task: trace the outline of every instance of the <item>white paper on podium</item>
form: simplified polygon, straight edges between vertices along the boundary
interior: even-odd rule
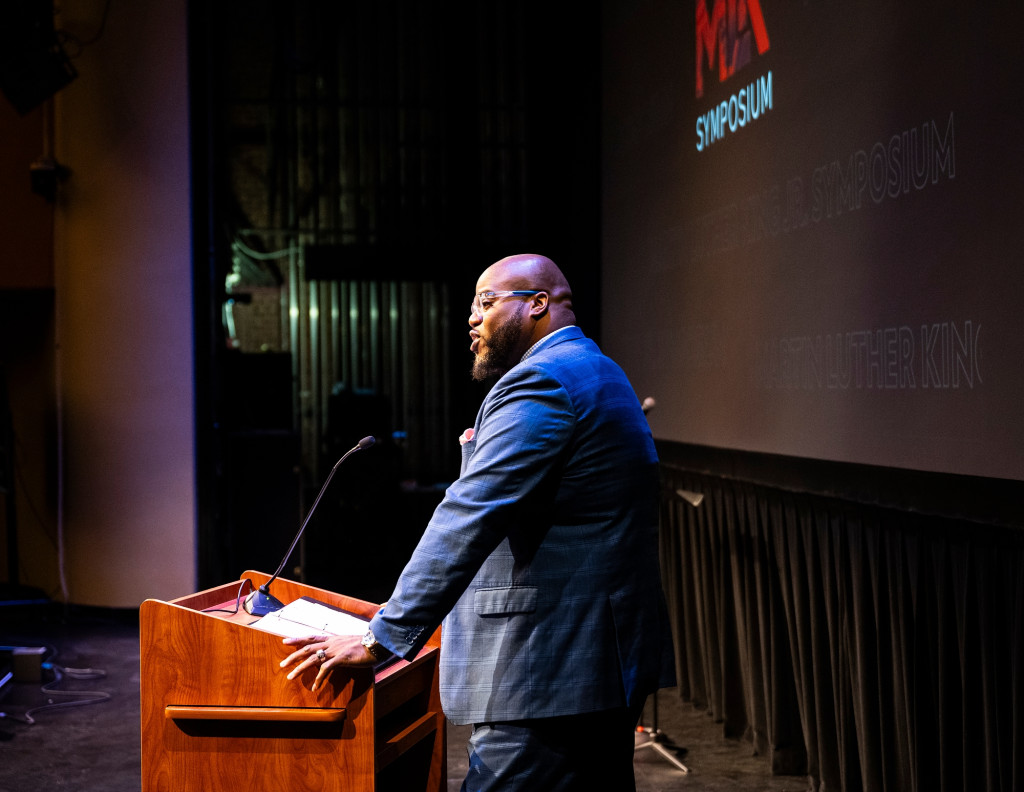
[[[363,635],[367,629],[368,619],[345,612],[307,597],[303,597],[289,603],[279,610],[266,615],[249,625],[254,628],[284,637],[303,637],[322,634],[347,635]]]

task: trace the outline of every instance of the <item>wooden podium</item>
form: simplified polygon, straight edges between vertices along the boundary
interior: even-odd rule
[[[259,619],[238,608],[237,614],[228,613],[245,594],[269,580],[269,575],[249,570],[236,581],[172,601],[146,600],[140,608],[142,792],[208,792],[227,790],[380,792],[384,790],[441,792],[446,786],[446,726],[438,695],[439,631],[411,663],[400,659],[376,672],[370,668],[335,669],[322,689],[312,693],[313,670],[290,682],[279,662],[292,653],[279,636],[248,626]],[[304,595],[369,619],[380,606],[279,578],[272,583],[272,594],[286,604]]]

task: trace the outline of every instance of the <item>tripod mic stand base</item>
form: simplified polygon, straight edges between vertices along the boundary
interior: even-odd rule
[[[652,748],[669,761],[683,773],[689,773],[689,769],[668,749],[662,743],[662,733],[654,729],[638,727],[637,732],[648,735],[648,741],[635,745],[635,751],[645,748]]]
[[[655,690],[651,697],[653,711],[652,716],[652,727],[637,726],[637,732],[648,735],[648,741],[634,746],[634,753],[638,750],[649,747],[654,749],[682,772],[689,773],[688,768],[668,749],[662,744],[663,736],[658,727],[658,694]]]

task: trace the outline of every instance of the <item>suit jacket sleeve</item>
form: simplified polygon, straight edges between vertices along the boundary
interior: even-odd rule
[[[550,474],[562,463],[564,450],[574,429],[575,419],[568,394],[562,384],[544,370],[524,363],[514,368],[497,383],[483,403],[476,422],[474,438],[463,447],[463,475],[447,489],[386,606],[370,623],[376,638],[404,658],[414,655],[459,599],[487,557],[507,537],[513,526],[531,523],[527,518],[532,507],[544,502],[545,489],[559,478]]]

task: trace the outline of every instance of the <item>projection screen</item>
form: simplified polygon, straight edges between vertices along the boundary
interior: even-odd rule
[[[639,395],[656,399],[649,419],[656,438],[715,447],[928,471],[1024,480],[1024,333],[1021,240],[1024,218],[1021,196],[1024,120],[1018,87],[1024,72],[1021,15],[1012,5],[919,0],[846,2],[762,0],[608,0],[604,5],[602,336],[604,349],[624,366]]]

